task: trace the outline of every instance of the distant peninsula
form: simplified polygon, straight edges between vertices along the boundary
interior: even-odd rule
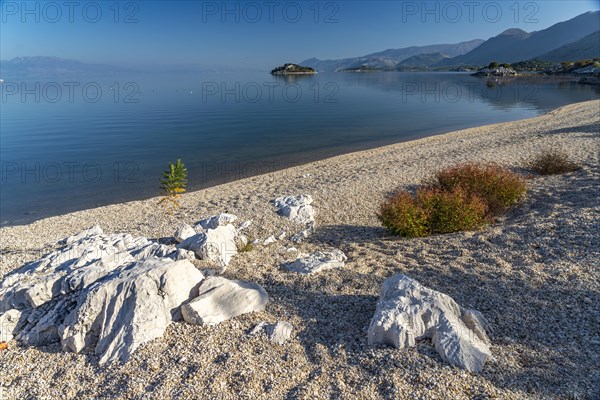
[[[271,71],[271,75],[288,75],[311,74],[315,74],[317,73],[314,68],[302,66],[295,64],[291,63],[287,63],[282,66],[277,67]]]
[[[361,65],[359,66],[346,68],[338,70],[340,72],[375,72],[388,71],[385,69],[371,66],[367,65]]]

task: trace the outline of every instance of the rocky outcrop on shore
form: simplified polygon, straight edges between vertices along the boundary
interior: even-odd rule
[[[6,277],[0,285],[0,316],[2,340],[15,339],[23,344],[40,345],[60,342],[63,349],[78,353],[90,351],[97,355],[99,364],[110,363],[117,360],[125,362],[139,346],[161,336],[172,321],[183,319],[194,324],[216,324],[247,312],[263,310],[269,297],[260,285],[216,277],[206,278],[191,262],[197,258],[211,261],[225,267],[236,252],[236,242],[242,236],[232,224],[238,217],[228,214],[220,214],[200,221],[194,229],[185,224],[180,224],[174,233],[174,240],[180,243],[177,247],[126,234],[106,234],[96,225],[61,241],[62,247]]]

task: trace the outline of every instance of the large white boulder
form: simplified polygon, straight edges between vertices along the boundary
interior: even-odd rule
[[[290,263],[283,264],[282,266],[290,271],[305,275],[311,275],[326,270],[343,267],[347,258],[343,252],[337,249],[334,249],[330,251],[317,251],[305,257],[301,257]]]
[[[299,195],[297,196],[290,196],[280,197],[272,201],[276,208],[279,214],[297,223],[307,224],[315,221],[315,213],[314,209],[310,204],[314,201],[310,195]]]
[[[198,283],[204,278],[201,272],[186,260],[176,262],[169,259],[150,258],[143,261],[129,264],[114,272],[108,279],[100,280],[78,295],[76,307],[70,312],[59,329],[63,349],[80,352],[86,349],[94,349],[96,355],[100,356],[99,364],[118,360],[127,361],[135,349],[146,342],[162,336],[171,321],[181,319],[180,307],[182,303],[197,295]]]
[[[486,333],[487,323],[482,314],[476,311],[462,308],[451,297],[423,286],[415,280],[399,273],[384,281],[380,298],[368,331],[368,344],[382,343],[399,348],[414,346],[417,339],[431,339],[437,351],[446,362],[472,372],[480,372],[486,361],[491,358],[490,341]]]
[[[13,308],[18,309],[37,308],[59,297],[84,288],[124,264],[148,257],[161,257],[176,249],[167,246],[152,242],[144,237],[133,237],[129,234],[104,234],[100,227],[96,226],[66,239],[60,242],[67,245],[27,265],[7,276],[0,283],[0,313]]]
[[[188,303],[183,305],[181,309],[184,320],[189,323],[199,325],[203,324],[212,325],[216,325],[231,318],[247,313],[264,310],[268,301],[268,294],[259,284],[236,280],[230,280],[220,277],[208,277],[203,282],[198,289],[199,293],[197,297]]]

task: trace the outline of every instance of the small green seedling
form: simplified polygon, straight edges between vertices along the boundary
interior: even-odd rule
[[[181,195],[186,192],[187,176],[187,170],[179,158],[178,158],[175,164],[169,162],[169,167],[167,171],[162,172],[161,186],[160,186],[163,192],[163,198],[158,202],[160,204],[166,201],[179,208],[180,205],[178,200]]]

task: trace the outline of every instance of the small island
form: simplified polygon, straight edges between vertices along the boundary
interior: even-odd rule
[[[271,71],[271,75],[292,75],[311,74],[315,74],[317,73],[313,68],[309,67],[302,66],[295,64],[291,63],[287,63],[282,66],[277,67]]]

